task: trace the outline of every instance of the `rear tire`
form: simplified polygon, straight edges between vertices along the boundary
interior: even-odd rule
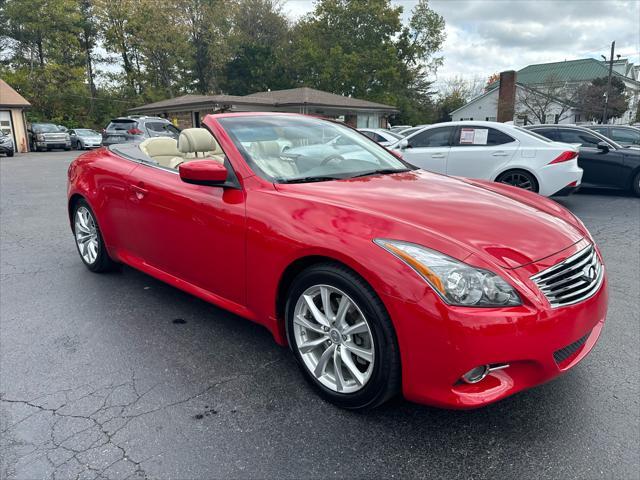
[[[497,177],[495,181],[499,183],[503,183],[537,193],[539,191],[539,187],[536,178],[530,173],[524,170],[518,169],[505,171]]]
[[[640,197],[640,172],[639,170],[634,177],[631,190],[636,196]]]
[[[7,157],[13,157],[14,155],[14,151],[7,152]]]
[[[96,273],[105,272],[113,269],[115,264],[108,254],[94,213],[89,205],[84,199],[80,199],[75,204],[73,209],[72,226],[77,248],[81,258],[86,267],[91,271]]]
[[[294,281],[289,291],[285,309],[287,333],[290,346],[305,378],[323,398],[342,408],[357,410],[376,407],[397,394],[401,384],[400,356],[395,333],[391,320],[381,300],[368,283],[353,271],[337,263],[323,263],[311,267],[301,273]]]

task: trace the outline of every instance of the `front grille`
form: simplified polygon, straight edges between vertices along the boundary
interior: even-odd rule
[[[554,352],[553,356],[554,356],[555,361],[558,365],[560,364],[570,357],[579,349],[583,346],[589,336],[591,332],[589,332],[581,338],[575,342],[565,347]]]
[[[563,261],[538,273],[531,278],[549,301],[552,308],[575,304],[587,299],[597,292],[603,281],[604,269],[593,246],[591,245]]]

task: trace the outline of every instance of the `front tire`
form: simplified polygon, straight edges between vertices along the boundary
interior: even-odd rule
[[[401,380],[399,351],[392,323],[382,302],[370,286],[356,273],[339,264],[327,263],[313,266],[301,273],[294,281],[289,291],[286,307],[287,336],[297,361],[306,379],[322,397],[340,407],[350,409],[361,409],[372,408],[381,404],[399,392]]]
[[[495,181],[499,183],[503,183],[527,190],[537,193],[539,191],[539,187],[536,178],[530,173],[524,170],[519,169],[515,169],[504,172],[497,177]]]
[[[86,201],[83,198],[75,203],[73,211],[73,231],[78,251],[83,262],[90,271],[98,273],[108,271],[112,269],[114,265],[106,250],[102,236],[94,213]]]

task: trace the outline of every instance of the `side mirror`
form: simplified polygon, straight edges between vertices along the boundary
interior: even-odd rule
[[[223,185],[227,179],[227,170],[224,165],[214,160],[196,160],[198,159],[181,163],[178,168],[181,180],[187,183],[200,185],[217,186]]]
[[[603,141],[602,141],[597,144],[597,148],[605,153],[609,152],[611,148],[611,147],[607,142]]]
[[[400,150],[405,150],[403,149],[409,148],[409,144],[407,139],[401,139],[397,146]]]

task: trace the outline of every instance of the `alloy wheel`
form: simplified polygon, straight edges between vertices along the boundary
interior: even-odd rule
[[[345,393],[357,392],[365,386],[372,375],[375,359],[375,347],[370,326],[358,305],[343,291],[328,285],[315,285],[305,290],[298,299],[294,310],[293,329],[296,347],[308,371],[323,385],[334,392]]]
[[[534,187],[533,183],[529,175],[517,172],[510,172],[501,177],[500,182],[506,184],[527,190],[533,191]]]
[[[98,234],[95,221],[90,211],[86,207],[82,206],[77,209],[75,217],[75,226],[74,231],[79,252],[83,259],[89,264],[93,264],[97,259],[99,251],[99,245]]]

